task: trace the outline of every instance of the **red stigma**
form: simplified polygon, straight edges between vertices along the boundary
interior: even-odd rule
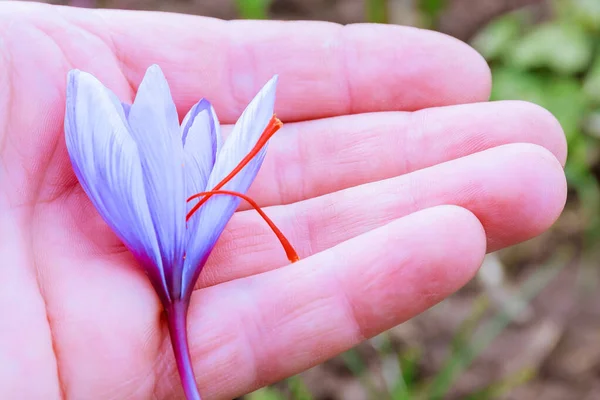
[[[219,190],[247,165],[258,152],[265,146],[268,141],[283,125],[281,122],[274,114],[253,148],[240,162],[229,174],[212,189],[212,191]],[[186,217],[187,222],[191,217],[213,194],[209,194],[197,203],[188,213]],[[192,200],[189,197],[187,201]]]
[[[258,204],[251,198],[241,193],[225,190],[212,190],[210,191],[198,193],[190,197],[189,201],[204,196],[206,197],[214,195],[229,195],[238,197],[244,200],[252,206],[266,222],[277,237],[282,245],[290,262],[294,263],[299,260],[297,253],[291,244],[284,235],[269,217],[264,212]]]
[[[202,197],[202,198],[188,213],[186,217],[186,223],[193,215],[208,199],[214,195],[227,195],[239,197],[244,200],[254,208],[265,221],[278,238],[283,247],[290,262],[294,263],[299,260],[298,254],[285,236],[254,200],[244,194],[227,190],[220,190],[227,183],[247,165],[258,153],[266,144],[271,137],[284,125],[274,114],[265,129],[252,149],[228,175],[215,186],[212,190],[195,194],[188,198],[186,202]]]

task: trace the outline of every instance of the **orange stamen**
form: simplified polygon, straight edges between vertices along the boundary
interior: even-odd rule
[[[188,201],[204,196],[204,199],[210,196],[217,194],[236,196],[244,200],[252,206],[266,222],[278,238],[282,245],[290,262],[294,263],[299,260],[298,254],[297,253],[291,244],[279,229],[254,200],[247,196],[241,193],[225,190],[210,190],[212,191],[198,193],[190,197]]]
[[[264,131],[259,138],[256,144],[253,148],[240,162],[229,174],[212,189],[212,191],[216,191],[222,188],[227,183],[251,161],[266,144],[271,137],[283,126],[282,122],[274,115],[273,115]],[[186,218],[186,222],[212,195],[213,194],[208,194],[191,209]],[[187,201],[189,201],[195,197],[191,196]]]

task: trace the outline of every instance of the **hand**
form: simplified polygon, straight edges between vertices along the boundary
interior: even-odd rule
[[[202,275],[192,298],[188,330],[198,384],[205,399],[229,399],[308,368],[418,314],[457,290],[473,276],[486,253],[529,239],[543,232],[555,221],[565,203],[566,187],[562,166],[566,156],[565,138],[557,121],[545,110],[524,102],[484,103],[490,92],[490,73],[485,63],[470,47],[441,34],[403,27],[299,22],[228,22],[191,16],[103,10],[95,11],[13,2],[0,4],[0,135],[1,141],[0,252],[4,268],[0,286],[0,399],[174,399],[183,397],[160,305],[146,276],[96,212],[76,181],[65,147],[63,125],[67,70],[75,67],[93,74],[129,103],[148,65],[158,63],[169,81],[181,116],[201,97],[210,99],[223,123],[233,123],[252,96],[275,72],[280,75],[276,112],[286,125],[272,140],[264,165],[250,193],[294,244],[303,260],[290,266],[275,236],[253,210],[240,210],[230,222]]]

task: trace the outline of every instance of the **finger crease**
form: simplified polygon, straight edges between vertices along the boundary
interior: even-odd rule
[[[44,304],[44,308],[49,331],[52,350],[55,359],[57,380],[60,396],[61,399],[66,400],[67,396],[66,397],[67,390],[65,382],[62,375],[61,361],[59,349],[58,340],[54,332],[55,322],[51,316],[51,313],[49,308],[49,304],[44,293],[40,271],[39,262],[36,252],[33,252],[32,258],[35,278],[37,287],[41,298]],[[36,242],[35,237],[33,234],[34,230],[33,227],[30,234],[31,248],[36,248]],[[36,208],[34,207],[32,211],[32,221],[35,214]]]

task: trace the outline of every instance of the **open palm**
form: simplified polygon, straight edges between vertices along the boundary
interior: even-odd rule
[[[467,46],[441,34],[402,27],[298,22],[231,22],[181,15],[101,10],[95,11],[22,3],[0,4],[0,255],[3,268],[0,287],[0,399],[175,399],[183,396],[160,304],[146,276],[94,209],[75,178],[64,143],[63,122],[67,71],[75,67],[93,74],[125,101],[131,102],[147,66],[159,63],[169,82],[181,116],[202,96],[211,101],[223,123],[233,123],[251,98],[274,73],[280,76],[276,112],[286,125],[273,139],[263,167],[249,193],[293,242],[303,260],[290,266],[275,236],[253,210],[239,210],[230,221],[197,284],[189,312],[190,345],[198,384],[204,399],[231,398],[313,366],[425,310],[465,284],[474,274],[486,253],[539,235],[553,223],[564,206],[566,190],[562,164],[567,154],[562,129],[549,112],[523,102],[475,103],[487,100],[491,79],[485,62]]]

